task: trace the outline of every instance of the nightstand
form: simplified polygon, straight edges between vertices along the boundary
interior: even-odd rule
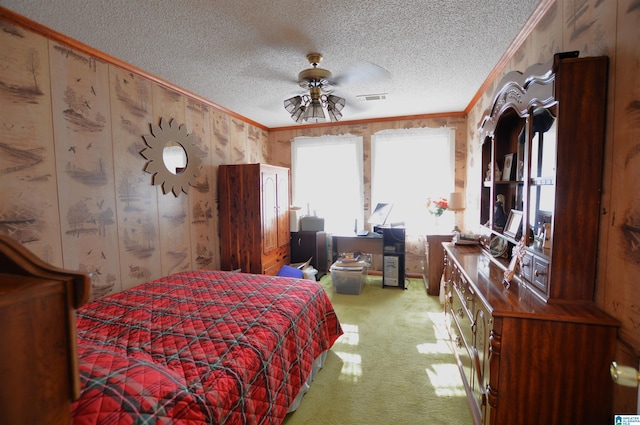
[[[425,252],[426,266],[428,267],[427,271],[427,280],[425,284],[428,294],[434,296],[438,296],[440,291],[440,282],[444,267],[444,249],[442,245],[443,242],[451,242],[452,238],[452,234],[445,235],[426,235]]]

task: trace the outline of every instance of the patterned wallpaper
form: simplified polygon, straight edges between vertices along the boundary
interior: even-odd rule
[[[0,20],[0,114],[2,121],[0,128],[0,231],[18,240],[42,259],[57,266],[91,273],[93,297],[100,297],[179,270],[219,267],[219,246],[216,189],[217,166],[224,163],[269,162],[266,132],[144,78],[34,33],[10,22]],[[152,186],[152,175],[142,171],[147,161],[139,154],[145,147],[143,135],[151,133],[150,124],[158,125],[162,118],[184,125],[195,141],[193,150],[201,160],[199,175],[187,195],[163,194],[159,186]]]

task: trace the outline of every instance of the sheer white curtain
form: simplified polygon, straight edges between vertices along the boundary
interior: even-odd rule
[[[314,213],[325,219],[325,231],[337,234],[353,234],[356,219],[359,228],[363,228],[363,154],[362,138],[350,135],[339,135],[341,136],[296,137],[292,143],[292,204],[301,207],[303,214]]]
[[[450,232],[454,226],[455,217],[453,211],[447,211],[437,220],[429,214],[425,207],[427,198],[436,199],[443,197],[448,198],[450,193],[454,191],[455,181],[455,132],[453,128],[429,128],[394,130],[385,130],[372,135],[372,207],[380,202],[393,203],[394,207],[387,222],[404,222],[407,234],[422,235],[430,233]]]

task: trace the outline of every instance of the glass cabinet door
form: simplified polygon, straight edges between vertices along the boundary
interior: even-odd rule
[[[557,132],[555,117],[549,109],[539,109],[533,113],[533,124],[530,155],[530,175],[528,189],[529,200],[528,225],[530,231],[529,246],[549,256],[552,238],[551,237],[555,204],[556,162]]]
[[[522,232],[515,232],[511,235],[503,233],[509,221],[512,209],[521,214],[524,206],[524,156],[526,143],[523,135],[526,119],[520,116],[514,111],[507,111],[501,117],[496,126],[493,138],[488,138],[483,146],[482,159],[486,168],[481,197],[481,216],[482,224],[497,234],[505,234],[512,238]]]

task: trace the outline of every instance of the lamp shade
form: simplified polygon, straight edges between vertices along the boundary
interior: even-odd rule
[[[325,115],[322,106],[320,102],[316,100],[312,100],[310,104],[305,112],[304,119],[305,122],[325,122]]]
[[[293,114],[296,109],[299,108],[302,103],[302,97],[300,96],[295,96],[291,98],[284,101],[284,106],[287,111],[292,114]]]
[[[465,209],[464,196],[465,195],[461,192],[454,192],[450,194],[449,201],[449,209],[453,211],[460,211]]]
[[[297,108],[290,114],[292,118],[295,122],[299,123],[303,121],[305,114],[306,108],[305,106],[301,106]]]
[[[326,98],[327,108],[335,110],[339,112],[340,111],[344,108],[345,104],[345,99],[334,95],[328,95]]]

